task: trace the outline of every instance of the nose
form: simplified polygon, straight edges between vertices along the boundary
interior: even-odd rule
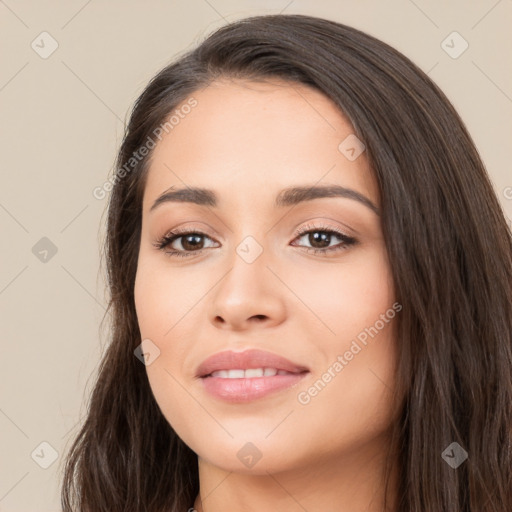
[[[216,328],[241,331],[253,328],[275,327],[284,321],[286,311],[285,304],[285,298],[286,288],[271,270],[267,267],[268,259],[265,251],[254,261],[249,263],[236,253],[230,261],[231,266],[211,292],[209,311],[210,320]]]

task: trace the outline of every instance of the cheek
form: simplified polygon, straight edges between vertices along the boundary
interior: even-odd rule
[[[196,403],[188,391],[183,386],[183,361],[186,356],[190,333],[183,332],[183,327],[187,322],[186,314],[197,300],[198,289],[190,284],[190,280],[186,278],[183,271],[166,268],[165,264],[152,262],[142,259],[138,266],[134,290],[135,307],[142,339],[149,339],[159,348],[159,356],[146,367],[148,379],[155,401],[168,422],[186,443],[193,441],[187,437],[191,424],[204,422],[200,409],[193,407]]]
[[[335,345],[348,337],[352,337],[375,323],[392,305],[394,301],[393,281],[385,251],[369,251],[365,253],[360,253],[352,259],[332,265],[318,265],[310,272],[290,273],[286,278],[288,283],[293,283],[293,290],[303,302],[302,310],[305,304],[312,314],[306,315],[310,322],[317,323],[324,339],[331,339]]]
[[[313,325],[317,326],[315,349],[322,353],[322,363],[309,387],[303,386],[297,391],[297,400],[305,414],[311,419],[313,429],[322,429],[324,422],[344,425],[344,432],[356,440],[363,430],[374,435],[386,428],[390,420],[389,416],[396,360],[396,319],[401,308],[395,301],[393,281],[386,256],[383,251],[359,254],[357,263],[319,266],[314,272],[295,280],[297,295],[303,298],[308,307],[314,314],[304,315],[301,331],[311,333]],[[325,438],[326,448],[333,439],[328,434]]]
[[[165,262],[149,260],[140,261],[137,271],[134,292],[135,306],[142,338],[154,338],[166,339],[171,336],[174,328],[185,319],[186,315],[192,310],[199,300],[206,292],[208,281],[200,277],[200,272],[193,272],[177,268],[171,268]]]

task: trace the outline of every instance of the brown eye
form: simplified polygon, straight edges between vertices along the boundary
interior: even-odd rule
[[[167,234],[154,244],[158,249],[163,250],[168,256],[188,256],[195,253],[199,253],[206,248],[212,247],[214,245],[205,245],[205,239],[213,241],[209,236],[203,233],[194,231],[185,231],[183,232],[171,232]]]
[[[305,239],[310,245],[310,247],[302,246],[305,249],[316,254],[327,253],[345,249],[357,243],[357,239],[344,234],[337,230],[330,228],[308,226],[307,228],[299,232],[296,239]],[[338,238],[338,242],[331,246],[332,241],[336,242]]]
[[[196,233],[191,234],[179,236],[180,237],[176,237],[174,241],[181,240],[180,244],[184,250],[189,251],[193,251],[198,249],[202,249],[204,245],[203,235]]]

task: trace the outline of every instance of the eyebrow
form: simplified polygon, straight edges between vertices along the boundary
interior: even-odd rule
[[[376,215],[380,215],[379,209],[372,201],[362,194],[352,189],[336,185],[325,185],[323,186],[297,186],[284,189],[276,196],[275,203],[275,207],[280,207],[293,206],[303,202],[309,201],[320,198],[340,197],[355,200],[372,210]],[[173,186],[157,198],[149,210],[152,211],[160,205],[169,202],[186,202],[204,206],[218,207],[218,198],[215,192],[209,189],[194,187],[181,188],[177,189]]]

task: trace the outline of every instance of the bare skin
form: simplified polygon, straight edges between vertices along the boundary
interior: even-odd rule
[[[150,339],[161,353],[146,369],[154,396],[167,421],[199,458],[200,493],[192,506],[199,512],[241,511],[382,512],[384,464],[387,457],[396,354],[395,315],[399,315],[379,215],[369,205],[350,197],[322,197],[283,207],[273,203],[284,187],[336,185],[356,191],[380,208],[378,188],[364,153],[352,161],[338,147],[354,130],[330,99],[306,86],[276,81],[269,83],[223,80],[193,94],[198,103],[155,147],[144,194],[142,231],[135,289],[135,301],[142,339]],[[297,385],[245,403],[231,403],[207,393],[195,370],[204,359],[220,351],[252,349],[265,350],[307,367],[309,371]],[[219,199],[217,207],[169,201],[150,209],[159,196],[171,188],[200,187],[213,190]],[[197,233],[194,246],[183,234],[162,250],[153,244],[174,228]],[[388,497],[388,511],[396,510],[396,467]],[[250,264],[237,250],[262,251]],[[251,466],[239,451],[245,446],[258,461]],[[330,229],[357,240],[348,244]],[[189,254],[186,258],[165,253],[171,250]],[[296,235],[298,228],[310,233]],[[317,241],[323,234],[324,246]],[[366,345],[360,341],[367,333]]]

